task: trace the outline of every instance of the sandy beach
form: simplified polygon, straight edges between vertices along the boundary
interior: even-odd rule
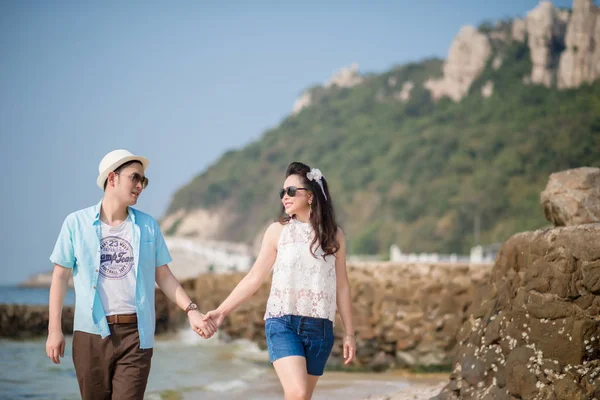
[[[383,394],[371,394],[361,399],[363,400],[428,400],[438,394],[447,383],[448,378],[446,374],[439,373],[433,374],[412,374],[407,372],[399,371],[394,374],[399,379],[408,381],[408,385],[397,391],[390,392]]]
[[[447,379],[446,375],[416,375],[394,372],[374,373],[326,372],[317,385],[313,400],[427,400],[438,394],[446,383]],[[229,386],[218,382],[213,385],[206,386],[200,390],[181,391],[178,398],[184,400],[201,399],[212,400],[221,399],[226,392],[227,399],[242,400],[254,399],[269,400],[281,400],[284,394],[274,372],[270,371],[261,375],[260,384],[255,383],[250,387],[246,387],[240,382],[230,381]]]
[[[437,395],[442,389],[446,385],[445,381],[441,382],[428,384],[412,384],[408,387],[400,391],[394,393],[381,395],[373,395],[363,398],[363,400],[428,400]]]

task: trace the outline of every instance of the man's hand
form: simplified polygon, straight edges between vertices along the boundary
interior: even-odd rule
[[[206,313],[203,318],[203,321],[208,322],[208,321],[212,321],[217,328],[221,325],[225,317],[225,314],[221,312],[216,310],[213,310]]]
[[[191,328],[200,336],[205,339],[212,337],[217,330],[217,327],[211,319],[205,321],[203,317],[205,317],[203,314],[196,310],[192,310],[188,312],[188,317]]]
[[[56,364],[60,364],[60,360],[59,357],[64,357],[65,341],[62,331],[50,331],[48,337],[46,344],[46,351],[48,358]]]

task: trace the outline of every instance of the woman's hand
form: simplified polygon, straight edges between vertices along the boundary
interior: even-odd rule
[[[209,319],[205,321],[204,318],[205,316],[197,310],[192,310],[188,312],[188,317],[191,329],[205,339],[212,337],[217,330],[217,326]]]
[[[344,364],[348,365],[354,360],[356,352],[356,340],[354,336],[355,335],[345,334],[343,338],[343,356],[345,361]]]
[[[217,310],[213,310],[208,312],[204,315],[204,316],[202,320],[205,322],[211,321],[213,322],[215,327],[218,328],[222,323],[225,317],[224,313]]]

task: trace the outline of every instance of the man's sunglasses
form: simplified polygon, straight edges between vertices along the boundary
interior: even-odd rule
[[[143,188],[145,189],[148,185],[149,181],[148,178],[137,173],[132,173],[129,177],[132,181],[135,187],[138,183],[142,182],[141,183]],[[118,176],[121,173],[117,173]]]
[[[292,197],[296,196],[298,190],[309,190],[306,188],[292,186],[288,186],[290,187],[280,189],[279,195],[281,200],[287,192],[287,196]]]

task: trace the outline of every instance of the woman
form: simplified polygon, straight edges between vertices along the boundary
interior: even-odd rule
[[[279,221],[272,223],[266,230],[257,260],[249,272],[217,309],[206,313],[205,322],[210,318],[219,326],[226,316],[256,292],[273,266],[272,286],[265,315],[265,327],[269,356],[283,387],[286,400],[310,399],[332,349],[334,340],[333,329],[337,304],[345,330],[343,341],[343,353],[346,365],[353,361],[356,349],[351,311],[351,299],[346,267],[346,251],[344,234],[336,224],[331,198],[326,180],[318,169],[311,169],[303,163],[295,162],[288,166],[285,182],[280,192],[282,211]]]

